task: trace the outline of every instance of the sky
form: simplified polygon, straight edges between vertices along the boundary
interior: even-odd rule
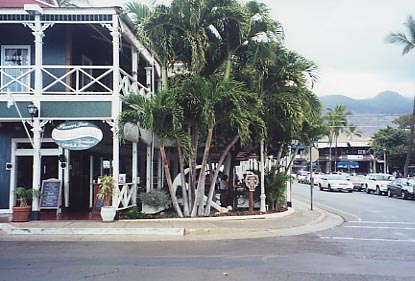
[[[266,4],[270,9],[271,14],[274,19],[280,22],[285,32],[285,45],[290,49],[313,61],[319,68],[319,80],[312,91],[318,96],[339,94],[357,99],[370,98],[386,90],[397,92],[404,96],[413,97],[415,92],[415,49],[403,57],[402,52],[403,47],[385,42],[386,36],[392,32],[406,32],[405,23],[409,15],[415,16],[413,0],[277,0],[257,0]],[[127,1],[121,0],[90,0],[91,3],[103,6],[121,6]],[[142,4],[149,4],[149,0],[141,0]],[[157,4],[164,1],[156,1]]]

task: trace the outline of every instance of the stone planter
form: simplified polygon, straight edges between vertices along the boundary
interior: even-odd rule
[[[142,213],[149,214],[155,214],[160,212],[166,209],[163,207],[155,207],[142,203]]]
[[[101,216],[103,221],[106,222],[110,222],[114,221],[114,220],[116,213],[116,208],[114,207],[103,206],[102,208],[101,206]]]

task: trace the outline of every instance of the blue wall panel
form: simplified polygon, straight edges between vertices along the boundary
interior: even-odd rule
[[[10,180],[10,175],[11,171],[6,170],[6,163],[11,162],[11,141],[13,130],[8,126],[4,126],[0,128],[0,209],[9,209],[9,194],[10,190],[9,186]]]

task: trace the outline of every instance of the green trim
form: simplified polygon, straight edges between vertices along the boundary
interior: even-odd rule
[[[41,117],[48,118],[61,118],[63,117],[68,118],[75,117],[79,117],[87,119],[89,117],[111,117],[111,102],[107,101],[81,102],[74,102],[67,101],[63,102],[41,102]]]

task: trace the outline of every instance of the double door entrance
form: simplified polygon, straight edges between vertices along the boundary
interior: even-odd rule
[[[90,210],[92,199],[92,181],[93,173],[91,172],[93,159],[89,154],[84,151],[79,151],[65,152],[60,148],[50,139],[43,139],[41,147],[41,181],[52,178],[58,179],[62,181],[63,200],[62,205],[66,210],[71,212],[86,211]],[[11,186],[15,188],[20,186],[30,188],[33,184],[33,150],[30,143],[25,140],[13,140],[12,159],[14,159],[14,168],[11,177]]]

